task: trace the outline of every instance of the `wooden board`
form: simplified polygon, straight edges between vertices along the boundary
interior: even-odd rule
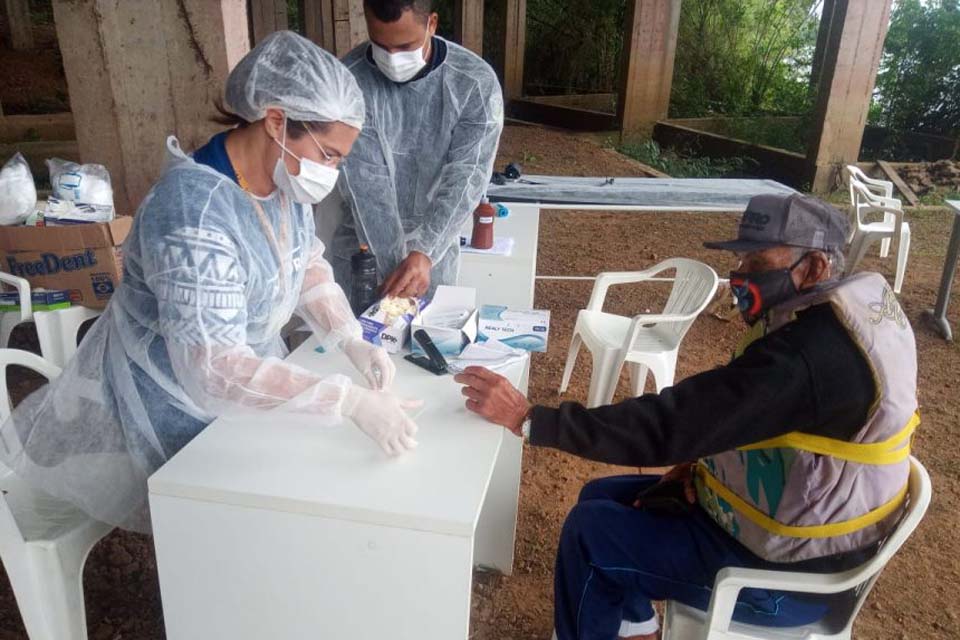
[[[879,160],[877,163],[883,171],[896,187],[911,206],[917,206],[919,203],[919,199],[909,186],[902,180],[894,168],[890,164],[885,161]]]

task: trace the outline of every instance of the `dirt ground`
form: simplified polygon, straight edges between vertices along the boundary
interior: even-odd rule
[[[957,518],[960,477],[955,439],[958,435],[960,367],[956,345],[947,344],[920,323],[920,312],[934,302],[950,221],[947,211],[926,209],[908,215],[914,232],[910,263],[901,301],[916,331],[920,358],[920,398],[923,421],[914,448],[932,475],[936,495],[923,524],[883,574],[854,630],[857,638],[960,638],[955,589],[960,585],[960,529]],[[539,640],[549,638],[552,627],[552,574],[556,544],[563,519],[586,480],[624,471],[552,451],[525,448],[514,575],[476,574],[470,637],[480,640]],[[702,259],[724,274],[732,266],[727,256],[702,249],[702,240],[727,237],[735,232],[736,216],[722,214],[570,212],[547,211],[542,215],[538,265],[540,275],[593,275],[602,270],[642,269],[672,255]],[[116,531],[99,543],[88,560],[84,578],[89,631],[93,640],[163,639],[164,635],[155,561],[149,537]],[[639,175],[634,162],[588,139],[545,129],[511,126],[504,133],[498,168],[510,161],[520,161],[525,171],[574,175]],[[568,392],[560,398],[557,389],[576,312],[586,304],[592,284],[588,282],[540,280],[536,289],[536,307],[551,309],[553,319],[549,352],[535,355],[529,393],[534,401],[552,406],[565,399],[585,399],[590,372],[589,359],[581,357]],[[725,362],[741,332],[741,324],[704,316],[698,319],[682,346],[678,366],[678,379]],[[656,286],[612,289],[607,309],[630,315],[662,304],[666,289]],[[0,640],[25,638],[14,599],[5,577],[0,577]],[[874,256],[865,265],[892,278],[893,258],[881,261]],[[955,299],[950,317],[955,324],[960,314],[960,301]],[[14,339],[29,345],[31,336],[21,331]],[[34,382],[11,380],[19,392]]]

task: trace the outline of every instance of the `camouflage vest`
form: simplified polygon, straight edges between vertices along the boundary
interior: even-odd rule
[[[774,331],[793,319],[799,310],[828,302],[869,363],[878,392],[864,425],[849,442],[796,432],[701,459],[697,466],[696,483],[699,503],[718,524],[759,557],[775,562],[793,562],[853,551],[882,539],[896,523],[906,495],[911,435],[918,424],[916,392],[916,351],[913,332],[892,290],[878,273],[860,273],[772,309],[767,331]]]

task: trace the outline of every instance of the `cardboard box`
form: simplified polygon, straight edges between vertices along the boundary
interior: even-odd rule
[[[70,292],[65,290],[57,291],[31,291],[31,309],[34,311],[49,311],[71,307],[71,301]],[[0,292],[0,313],[7,312],[19,312],[21,309],[19,292]]]
[[[398,353],[405,345],[410,335],[410,325],[416,313],[423,308],[425,302],[415,298],[410,298],[414,311],[393,317],[384,306],[382,300],[372,305],[358,318],[363,330],[363,339],[371,343],[380,346],[390,353]]]
[[[25,278],[33,287],[54,290],[69,290],[73,303],[93,308],[104,308],[120,281],[122,273],[122,255],[120,249],[133,224],[133,217],[121,217],[111,222],[65,226],[31,227],[22,226],[0,227],[0,269],[10,274]]]
[[[437,289],[431,303],[419,312],[411,324],[411,333],[424,328],[442,355],[447,356],[458,356],[465,346],[475,341],[477,336],[476,290],[472,288],[440,285]],[[464,319],[451,326],[448,322],[442,322],[444,316],[459,310],[465,311]],[[414,338],[411,342],[411,353],[425,355],[423,350]]]
[[[511,347],[537,352],[545,352],[547,348],[550,319],[550,310],[511,309],[505,306],[493,305],[482,305],[479,314],[478,341],[496,340]]]

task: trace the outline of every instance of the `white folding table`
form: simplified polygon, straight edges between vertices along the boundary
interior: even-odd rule
[[[419,449],[397,459],[389,459],[349,421],[336,426],[320,426],[311,416],[290,414],[240,415],[217,419],[149,479],[150,502],[167,637],[172,640],[208,638],[316,638],[449,640],[468,636],[472,572],[475,564],[512,571],[522,444],[520,439],[466,411],[460,388],[450,376],[437,377],[397,357],[396,393],[426,400],[426,407],[417,418]],[[538,213],[537,207],[511,207],[511,217],[497,221],[497,233],[516,237],[513,256],[463,255],[460,284],[477,287],[480,301],[531,307],[533,295]],[[290,361],[320,373],[344,373],[361,380],[343,354],[316,354],[312,338],[291,355]],[[526,389],[528,362],[500,371],[519,387]]]

